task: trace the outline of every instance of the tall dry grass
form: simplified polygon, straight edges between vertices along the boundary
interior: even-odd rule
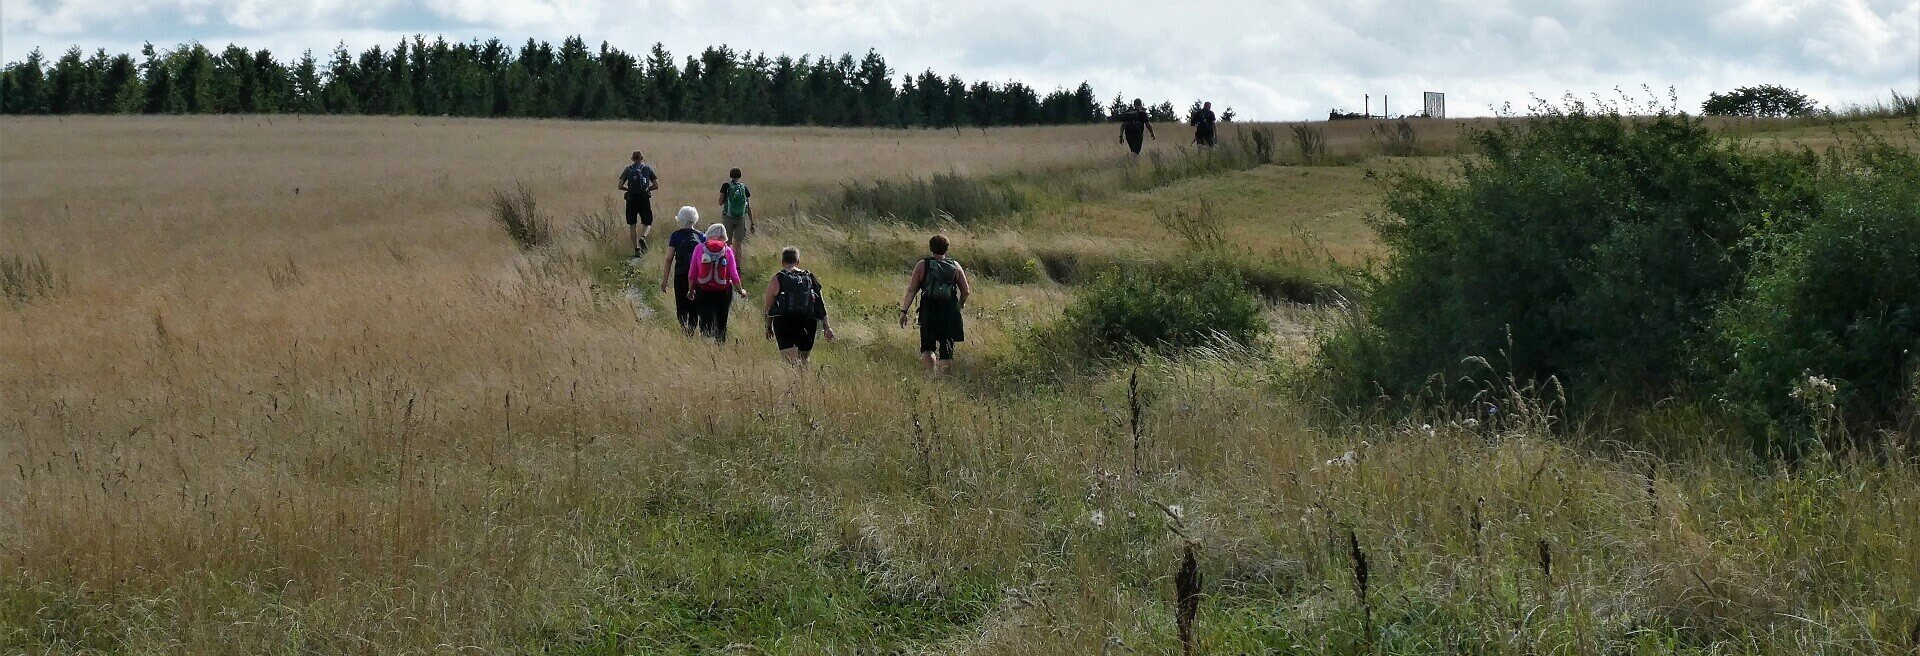
[[[1665,461],[1607,449],[1604,432],[1563,443],[1538,421],[1492,427],[1468,416],[1333,423],[1280,392],[1287,365],[1246,355],[1144,364],[1133,396],[1123,375],[1062,391],[1006,389],[978,357],[1066,302],[1052,286],[982,285],[957,379],[935,383],[916,374],[910,334],[889,326],[900,276],[836,263],[828,247],[861,237],[783,218],[769,222],[762,242],[799,243],[830,286],[842,341],[816,352],[817,374],[797,376],[737,317],[734,344],[709,346],[590,288],[582,243],[523,254],[486,218],[486,191],[535,169],[553,175],[527,184],[562,217],[605,207],[623,153],[638,144],[663,171],[661,207],[712,202],[701,172],[744,160],[763,210],[846,177],[1029,166],[1108,156],[1104,127],[957,134],[388,119],[146,118],[0,121],[5,248],[46,254],[72,275],[70,292],[0,313],[0,646],[11,653],[638,653],[676,649],[629,636],[737,625],[703,605],[677,630],[621,610],[735,576],[727,554],[674,550],[685,539],[645,540],[651,518],[678,513],[722,523],[732,510],[761,512],[807,539],[803,559],[846,567],[895,609],[985,590],[977,617],[910,645],[932,653],[1033,654],[1169,651],[1178,643],[1169,583],[1185,544],[1168,519],[1195,540],[1206,592],[1192,626],[1199,653],[1304,652],[1668,653],[1672,650],[1847,653],[1899,650],[1917,617],[1920,477],[1904,462],[1817,462],[1779,471],[1711,453]],[[845,654],[871,634],[813,634],[801,624],[744,624],[740,641],[771,651]],[[1365,610],[1354,595],[1349,532],[1371,568]],[[1117,251],[1136,246],[1067,235],[1058,241]],[[1701,431],[1682,416],[1650,430]],[[1544,542],[1553,563],[1549,578],[1532,556]],[[1019,238],[983,235],[964,250]]]

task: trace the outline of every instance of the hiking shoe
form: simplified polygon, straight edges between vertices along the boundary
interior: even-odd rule
[[[636,256],[643,254],[650,250],[647,238],[641,237],[639,241],[639,246],[636,250]]]

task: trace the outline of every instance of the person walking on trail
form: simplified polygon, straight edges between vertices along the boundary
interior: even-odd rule
[[[730,180],[721,184],[719,197],[722,210],[722,223],[726,225],[732,238],[731,244],[737,252],[742,252],[746,241],[755,232],[750,204],[751,190],[742,180],[742,171],[738,168],[732,168],[729,172]]]
[[[782,270],[773,275],[765,292],[763,307],[768,318],[767,338],[775,341],[779,351],[794,366],[805,368],[818,331],[830,341],[834,340],[834,333],[828,322],[827,311],[817,277],[800,267],[799,250],[789,245],[781,251]]]
[[[639,151],[633,151],[631,155],[632,164],[623,170],[619,179],[618,188],[625,193],[625,217],[630,229],[634,248],[634,257],[641,257],[648,248],[647,241],[654,219],[651,202],[653,192],[659,189],[658,176],[652,167],[644,162],[644,155]]]
[[[738,273],[737,256],[727,241],[727,231],[724,225],[715,223],[706,230],[706,241],[698,248],[689,268],[690,290],[687,297],[695,303],[696,325],[702,334],[721,342],[725,342],[729,311],[735,294],[742,298],[748,297]]]
[[[1150,135],[1157,141],[1157,134],[1154,134],[1151,124],[1150,115],[1142,100],[1135,98],[1132,108],[1122,113],[1120,117],[1122,124],[1121,141],[1127,144],[1132,154],[1136,156],[1140,154],[1144,137]]]
[[[691,333],[696,324],[696,304],[690,295],[690,267],[698,249],[704,245],[705,235],[695,226],[699,220],[697,208],[684,205],[678,212],[676,218],[680,228],[669,236],[668,246],[670,250],[663,263],[661,290],[663,294],[668,293],[671,280],[671,291],[675,304],[675,315],[684,330]]]
[[[1213,110],[1211,102],[1206,102],[1190,119],[1195,130],[1194,143],[1199,146],[1208,147],[1214,146],[1217,140],[1216,129],[1217,116]]]
[[[964,341],[964,327],[961,311],[971,294],[968,278],[961,264],[948,256],[950,244],[946,236],[936,235],[929,240],[929,255],[918,262],[912,272],[910,283],[901,302],[900,323],[903,328],[907,326],[909,313],[915,296],[919,295],[920,355],[929,372],[937,376],[947,373],[953,361],[955,344]]]

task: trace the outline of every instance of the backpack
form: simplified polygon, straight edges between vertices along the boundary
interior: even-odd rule
[[[690,273],[696,276],[695,285],[698,290],[711,292],[723,292],[731,290],[732,282],[727,273],[727,265],[731,256],[731,250],[718,240],[707,241],[700,251],[700,257],[695,264],[696,269]],[[719,249],[715,250],[714,245],[720,245]]]
[[[820,300],[817,279],[809,272],[797,269],[790,271],[781,271],[775,275],[779,287],[770,316],[794,318],[817,318],[818,314],[817,310]]]
[[[745,217],[748,212],[749,203],[748,190],[745,184],[737,181],[728,183],[724,212],[726,216],[737,217]]]
[[[946,258],[935,258],[929,257],[924,259],[925,269],[921,287],[923,300],[938,301],[952,301],[957,299],[959,294],[958,276],[959,264],[954,260]]]

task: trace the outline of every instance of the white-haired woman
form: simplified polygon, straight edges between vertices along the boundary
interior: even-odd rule
[[[690,291],[687,297],[694,301],[696,309],[696,324],[702,333],[721,342],[725,342],[728,317],[734,294],[742,298],[747,297],[739,272],[736,254],[727,243],[727,231],[724,225],[715,222],[705,231],[706,242],[698,248],[689,268]]]
[[[695,226],[699,220],[699,214],[696,208],[683,205],[676,217],[680,228],[670,235],[668,243],[670,250],[663,262],[661,293],[668,293],[670,285],[675,304],[675,316],[685,331],[691,332],[696,324],[695,302],[690,295],[690,267],[696,251],[705,240],[703,233]]]

